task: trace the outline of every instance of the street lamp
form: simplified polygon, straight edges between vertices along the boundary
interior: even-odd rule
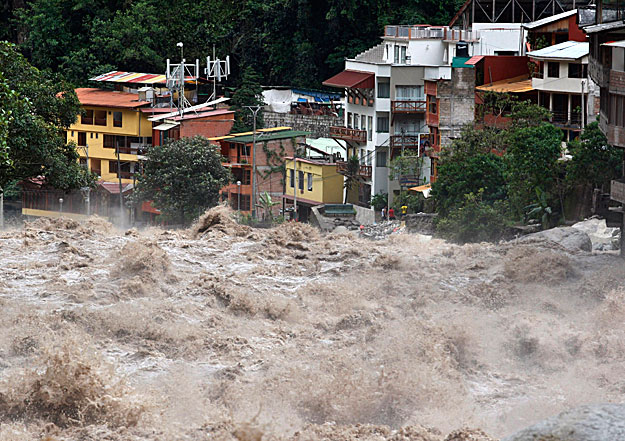
[[[60,212],[62,215],[63,211],[63,204],[64,200],[63,198],[59,198],[60,208]]]
[[[255,220],[256,216],[256,185],[257,187],[256,175],[256,119],[258,111],[263,107],[259,105],[254,106],[243,106],[250,110],[253,116],[253,125],[252,158],[252,191],[251,204],[252,216]]]
[[[241,181],[237,181],[236,184],[238,189],[237,192],[238,196],[238,200],[237,209],[239,218],[240,220],[240,207],[241,189]]]

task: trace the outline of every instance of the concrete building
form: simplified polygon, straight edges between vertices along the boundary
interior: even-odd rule
[[[225,136],[210,138],[210,141],[220,146],[222,155],[225,159],[224,166],[229,167],[233,177],[232,183],[221,190],[222,199],[227,200],[232,208],[247,214],[252,213],[254,180],[252,164],[256,163],[256,198],[266,191],[274,201],[282,201],[285,185],[285,168],[286,158],[295,156],[296,150],[300,146],[305,145],[305,139],[307,132],[293,130],[289,127],[277,127],[257,130],[255,153],[253,146],[253,132],[238,133]],[[275,206],[274,215],[278,215],[283,206]]]
[[[312,207],[323,204],[341,204],[343,200],[343,176],[338,171],[336,162],[331,155],[317,158],[287,158],[286,165],[287,174],[286,187],[282,198],[292,207],[297,198],[297,206],[298,220],[304,222],[308,221]]]
[[[561,128],[565,134],[565,140],[569,141],[575,139],[590,119],[594,119],[592,114],[589,110],[593,108],[588,104],[588,92],[591,88],[587,77],[589,46],[587,42],[566,41],[561,43],[528,53],[529,57],[538,65],[532,79],[532,87],[538,91],[538,103],[551,111],[553,124]]]

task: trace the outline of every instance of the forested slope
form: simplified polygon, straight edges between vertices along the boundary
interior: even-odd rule
[[[180,58],[176,43],[183,41],[186,59],[205,58],[216,44],[218,56],[231,55],[234,73],[231,83],[236,86],[242,66],[251,65],[261,76],[263,84],[318,87],[321,81],[342,69],[344,57],[352,56],[376,43],[381,35],[385,24],[395,23],[408,24],[422,23],[446,24],[457,8],[459,0],[184,0],[89,0],[2,0],[0,8],[0,38],[18,43],[22,51],[36,67],[60,72],[77,85],[85,84],[86,79],[93,75],[114,69],[149,72],[163,72],[167,58]]]

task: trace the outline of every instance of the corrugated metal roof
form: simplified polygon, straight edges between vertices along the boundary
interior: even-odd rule
[[[333,87],[350,88],[374,88],[374,73],[370,72],[357,71],[353,70],[345,70],[321,83],[324,85]]]
[[[178,123],[163,123],[152,128],[155,130],[163,131],[167,131],[174,127],[181,125]]]
[[[621,40],[623,41],[617,41],[605,43],[601,44],[604,46],[618,47],[625,48],[625,40]]]
[[[527,76],[518,76],[520,77],[515,77],[476,87],[476,90],[503,93],[519,93],[528,92],[534,90],[531,79],[527,78]]]
[[[480,55],[477,56],[474,56],[464,63],[466,65],[475,65],[486,56]]]
[[[532,58],[541,59],[572,60],[576,60],[588,55],[589,53],[589,42],[582,42],[568,41],[534,51],[530,52],[527,55]]]
[[[84,106],[109,107],[122,108],[134,108],[150,104],[148,101],[139,101],[138,94],[116,91],[105,90],[94,88],[77,88],[75,91],[81,104]]]
[[[267,141],[278,139],[286,139],[295,137],[306,136],[311,132],[288,130],[284,131],[274,132],[275,133],[268,132],[262,133],[262,137],[257,133],[256,139],[257,143]],[[245,136],[236,136],[232,138],[228,138],[228,142],[243,143],[245,144],[253,142],[253,135],[247,135]]]
[[[99,186],[107,191],[112,194],[119,194],[120,190],[118,182],[100,181],[99,180],[98,185]],[[134,187],[132,183],[127,184],[122,184],[122,192],[125,193],[128,191],[133,189]]]
[[[583,30],[586,34],[590,34],[605,31],[625,28],[625,23],[619,20],[618,21],[614,21],[606,23],[584,26]]]
[[[545,18],[524,24],[522,26],[523,28],[528,29],[534,29],[538,28],[547,24],[553,23],[563,19],[577,14],[577,8],[569,11],[564,12]]]
[[[148,84],[166,84],[166,75],[162,74],[156,74],[142,73],[118,71],[112,71],[89,79],[91,81],[106,82],[125,83]],[[195,77],[186,76],[184,81],[196,81]]]

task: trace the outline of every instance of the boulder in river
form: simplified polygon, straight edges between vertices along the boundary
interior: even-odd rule
[[[625,404],[597,404],[578,407],[561,413],[520,431],[502,440],[503,441],[618,441],[625,440]]]
[[[519,239],[518,242],[536,242],[547,241],[556,243],[571,251],[592,251],[592,242],[587,233],[578,229],[571,227],[558,227],[530,234]]]

